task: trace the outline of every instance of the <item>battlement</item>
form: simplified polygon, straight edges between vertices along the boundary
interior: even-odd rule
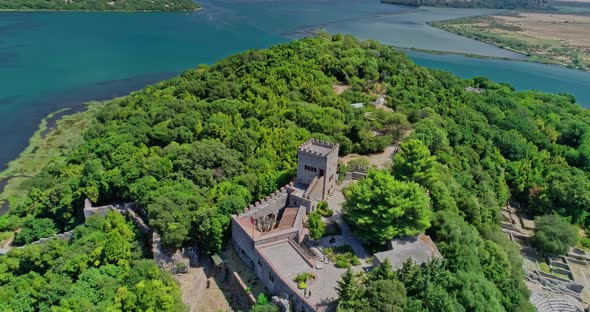
[[[333,153],[338,153],[339,145],[335,143],[325,141],[312,138],[299,146],[298,151],[317,156],[321,156],[323,157]]]
[[[278,190],[266,197],[252,204],[245,208],[243,212],[240,216],[242,216],[248,213],[256,211],[269,206],[269,205],[280,201],[284,201],[287,196],[289,195],[288,188],[293,186],[293,182],[291,182],[287,185],[282,187]]]

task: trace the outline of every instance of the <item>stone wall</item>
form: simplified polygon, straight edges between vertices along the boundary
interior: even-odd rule
[[[241,217],[251,217],[258,218],[266,216],[272,213],[278,214],[287,204],[288,199],[289,195],[288,191],[286,187],[282,187],[281,189],[276,191],[270,195],[252,205],[248,206],[240,216]]]
[[[227,283],[230,289],[231,299],[232,306],[237,308],[243,311],[249,311],[252,306],[256,304],[256,299],[250,291],[249,293],[247,287],[241,279],[237,272],[233,272],[229,276]]]
[[[237,216],[233,216],[231,228],[232,232],[232,244],[236,252],[248,267],[253,270],[255,261],[257,261],[258,257],[254,250],[254,243],[251,237],[251,233],[247,233],[240,225]]]

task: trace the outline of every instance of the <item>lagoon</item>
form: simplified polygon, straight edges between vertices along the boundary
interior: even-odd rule
[[[206,0],[200,2],[205,10],[189,13],[162,13],[0,12],[0,158],[0,164],[5,164],[23,150],[42,117],[52,112],[66,107],[80,109],[83,102],[121,96],[151,83],[171,77],[186,69],[195,67],[202,63],[210,63],[243,50],[266,47],[308,34],[310,30],[321,29],[331,32],[350,33],[362,39],[373,39],[395,46],[466,53],[523,60],[524,56],[483,43],[451,34],[428,26],[425,22],[456,17],[489,13],[493,10],[428,9],[382,4],[377,0],[276,0],[219,1]],[[507,60],[470,58],[457,54],[430,54],[410,51],[409,55],[418,64],[450,71],[463,77],[486,76],[513,84],[518,90],[535,89],[551,92],[566,92],[574,94],[582,104],[590,105],[590,74],[554,66]]]

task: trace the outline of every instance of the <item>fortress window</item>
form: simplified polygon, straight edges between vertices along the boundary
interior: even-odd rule
[[[308,165],[304,165],[304,169],[308,171],[317,172],[317,168],[312,167]]]

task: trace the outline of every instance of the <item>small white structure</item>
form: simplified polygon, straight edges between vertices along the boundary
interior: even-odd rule
[[[354,108],[362,108],[366,105],[363,103],[354,103],[350,105]]]

